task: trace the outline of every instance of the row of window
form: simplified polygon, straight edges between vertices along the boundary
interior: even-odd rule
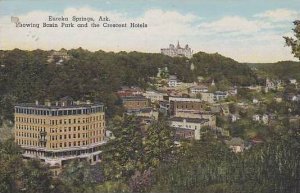
[[[77,138],[81,138],[79,137],[85,138],[98,135],[100,134],[104,134],[104,130],[95,130],[97,131],[93,131],[86,133],[77,133],[77,134]],[[21,132],[17,131],[16,134],[17,137],[35,138],[40,138],[41,136],[40,134],[28,132]],[[63,135],[50,135],[50,140],[56,140],[61,139],[59,140],[66,139],[72,139],[72,134],[65,134]],[[76,132],[74,135],[73,133],[73,138],[76,138]],[[88,135],[89,133],[89,137]]]
[[[102,130],[98,130],[93,132],[87,133],[68,134],[60,135],[54,135],[50,136],[50,141],[59,140],[68,139],[83,138],[93,137],[93,136],[104,134],[104,130],[102,133]]]
[[[189,129],[193,129],[193,125],[186,125],[188,124],[184,125],[177,124],[179,125],[173,124],[172,126],[174,127],[185,128]],[[196,130],[198,128],[195,124],[194,129]],[[198,127],[201,128],[201,126]]]
[[[64,110],[60,109],[50,109],[52,110],[30,108],[22,107],[16,107],[15,110],[16,113],[27,114],[39,115],[48,116],[54,116],[71,115],[75,115],[88,114],[92,113],[103,112],[104,111],[103,106],[96,106],[98,107],[83,108],[65,109]]]
[[[69,132],[74,131],[80,131],[82,127],[82,131],[83,130],[95,129],[100,128],[105,126],[105,122],[84,126],[74,126],[72,131],[72,127],[68,127],[68,130]],[[39,127],[35,126],[23,125],[16,124],[15,128],[18,130],[22,130],[37,131],[45,131],[46,129],[46,127]],[[50,128],[50,133],[65,132],[67,132],[67,127],[64,127],[64,129],[60,128]]]
[[[104,137],[97,137],[99,138],[95,138],[88,140],[78,141],[68,142],[54,143],[50,143],[50,148],[55,148],[72,147],[83,146],[88,145],[88,142],[93,143],[95,143],[100,142],[104,140]],[[35,140],[20,139],[16,139],[17,144],[25,146],[31,146],[46,147],[43,144]]]
[[[53,125],[64,124],[68,124],[85,123],[89,123],[95,121],[99,121],[104,120],[104,115],[98,115],[100,116],[95,116],[86,118],[82,118],[82,121],[81,118],[73,119],[64,119],[54,120],[50,120],[50,124]],[[44,119],[31,118],[21,117],[16,117],[15,121],[17,122],[26,123],[42,124],[46,124],[46,120]]]
[[[35,140],[21,139],[16,139],[17,144],[19,145],[30,146],[41,147],[45,147],[44,144],[41,143]]]
[[[27,123],[42,124],[46,124],[46,123],[45,119],[28,118],[22,117],[16,117],[15,120],[17,122]]]
[[[98,115],[100,116],[95,116],[86,118],[82,118],[82,121],[81,118],[73,119],[68,119],[52,120],[50,121],[50,125],[66,124],[70,124],[85,123],[89,123],[95,121],[99,121],[104,120],[104,115]]]
[[[83,131],[91,129],[91,130],[94,129],[98,129],[105,126],[105,125],[104,121],[103,123],[99,123],[91,125],[84,126],[80,127],[82,126],[74,126],[72,130],[72,127],[64,127],[64,129],[60,128],[50,128],[50,133],[56,133],[60,132],[60,133],[69,131],[67,132],[81,131],[81,127]]]
[[[36,131],[40,132],[41,131],[45,131],[46,129],[46,127],[39,127],[35,126],[21,125],[16,124],[15,128],[18,130],[25,130]]]
[[[54,143],[50,143],[50,147],[54,149],[57,148],[73,147],[83,146],[88,145],[88,140],[83,140],[85,141],[78,141],[68,142]],[[100,138],[95,138],[90,140],[90,143],[96,143],[104,140],[104,137],[98,137]]]
[[[22,132],[16,132],[16,136],[18,137],[33,138],[39,138],[39,135],[36,133],[28,133],[24,132],[26,133]]]

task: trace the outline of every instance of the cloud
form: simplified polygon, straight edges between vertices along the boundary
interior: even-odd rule
[[[39,48],[47,50],[64,48],[68,49],[81,47],[93,51],[101,49],[107,51],[128,51],[159,52],[160,48],[167,47],[170,43],[174,43],[178,40],[183,44],[188,43],[194,51],[218,52],[224,55],[243,62],[262,62],[288,59],[292,58],[288,48],[283,48],[282,36],[290,30],[288,27],[284,32],[280,33],[275,28],[279,26],[271,22],[255,18],[249,18],[238,16],[227,16],[211,21],[206,20],[198,15],[167,10],[157,9],[150,9],[145,11],[142,15],[133,17],[125,12],[109,11],[97,10],[90,7],[74,8],[70,7],[61,12],[39,11],[32,11],[22,15],[13,15],[19,17],[22,23],[42,23],[48,20],[49,16],[61,17],[62,16],[71,18],[72,16],[83,17],[92,17],[96,19],[100,16],[108,16],[112,23],[129,23],[133,22],[138,23],[147,23],[148,28],[133,29],[129,28],[122,29],[108,28],[18,28],[11,22],[10,15],[0,16],[0,49],[12,49],[17,48],[30,50]]]
[[[216,21],[201,23],[199,26],[199,28],[201,28],[205,30],[206,31],[219,33],[220,32],[235,32],[248,33],[255,32],[259,31],[260,27],[259,23],[255,22],[257,21],[252,21],[248,20],[245,18],[237,16],[226,16]]]
[[[263,19],[266,19],[275,22],[287,21],[291,21],[295,20],[300,16],[299,12],[293,10],[285,9],[276,9],[274,10],[269,10],[259,14],[256,14],[255,17]]]
[[[159,51],[162,45],[167,45],[172,41],[179,40],[188,34],[196,33],[192,23],[201,19],[197,16],[192,14],[184,14],[174,11],[165,11],[158,9],[152,9],[145,11],[143,15],[136,17],[129,17],[127,13],[122,13],[111,11],[102,11],[87,7],[81,8],[66,8],[63,13],[40,11],[33,11],[23,15],[18,16],[22,23],[42,23],[48,20],[48,16],[60,17],[62,16],[72,18],[72,16],[82,17],[92,17],[97,19],[101,16],[108,16],[112,23],[146,23],[149,28],[125,28],[121,29],[115,28],[31,28],[16,28],[14,24],[10,22],[10,16],[0,17],[1,29],[1,39],[0,49],[12,49],[16,47],[23,49],[34,49],[38,48],[45,49],[75,48],[80,46],[92,50],[97,50],[102,49],[112,51],[117,51],[124,50],[128,51],[135,50],[152,52]],[[39,36],[38,41],[33,41],[32,36]]]

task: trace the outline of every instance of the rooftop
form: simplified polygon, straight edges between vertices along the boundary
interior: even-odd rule
[[[125,101],[142,101],[149,100],[143,96],[129,96],[127,97],[122,97],[122,100]]]
[[[177,117],[174,117],[170,118],[170,121],[183,122],[185,121],[191,123],[204,123],[209,121],[208,119],[194,118],[189,118]]]
[[[60,100],[52,102],[46,99],[44,103],[40,103],[39,101],[35,101],[35,103],[20,103],[15,105],[15,107],[37,108],[50,109],[59,109],[66,108],[64,109],[71,108],[85,108],[97,106],[105,106],[103,105],[105,104],[96,102],[97,103],[91,103],[89,100],[85,101],[72,101],[74,100],[70,97],[64,97],[60,99]]]

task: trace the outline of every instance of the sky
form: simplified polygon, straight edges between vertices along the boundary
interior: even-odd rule
[[[230,57],[240,62],[249,62],[253,63],[266,62],[273,62],[285,60],[296,60],[290,52],[290,48],[285,46],[283,36],[292,36],[293,21],[300,18],[300,5],[299,0],[192,0],[132,0],[128,1],[120,0],[36,0],[0,0],[0,50],[10,50],[16,48],[29,50],[40,49],[49,50],[53,49],[58,50],[62,48],[70,49],[80,47],[93,51],[100,50],[117,52],[122,51],[137,51],[151,53],[159,53],[161,48],[167,48],[171,43],[176,45],[178,40],[182,46],[189,45],[195,53],[201,51],[209,53],[219,53],[225,56]],[[25,27],[19,28],[11,21],[11,17],[18,17],[21,23],[40,23],[47,22],[49,16],[58,17],[92,17],[98,19],[99,16],[108,16],[110,23],[146,23],[148,28],[77,28],[31,28]]]

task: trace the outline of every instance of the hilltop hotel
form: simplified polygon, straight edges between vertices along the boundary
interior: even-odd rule
[[[66,97],[53,104],[47,100],[44,104],[39,104],[37,100],[35,104],[19,104],[15,106],[15,142],[20,145],[24,151],[23,154],[23,158],[38,158],[52,166],[61,167],[70,160],[75,159],[86,159],[92,164],[100,160],[101,147],[105,142],[105,116],[103,104],[92,104],[88,101],[84,103],[82,102],[73,102],[72,99]]]
[[[184,57],[191,58],[193,53],[192,52],[191,48],[188,45],[188,43],[183,49],[180,45],[178,41],[176,48],[172,43],[171,45],[170,43],[169,48],[162,48],[161,51],[162,54],[167,55],[171,57]]]

